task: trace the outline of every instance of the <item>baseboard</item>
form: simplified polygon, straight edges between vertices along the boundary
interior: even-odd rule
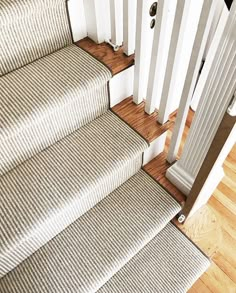
[[[192,178],[190,174],[186,173],[185,170],[180,167],[179,164],[174,164],[167,170],[166,175],[167,178],[184,194],[187,196],[189,193],[192,187],[194,182],[194,178]]]

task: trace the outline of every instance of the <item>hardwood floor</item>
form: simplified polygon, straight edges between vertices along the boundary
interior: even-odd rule
[[[134,63],[134,55],[129,56],[129,57],[124,54],[122,48],[118,51],[114,52],[111,46],[105,43],[99,44],[97,44],[87,37],[75,43],[78,46],[82,48],[88,52],[103,63],[108,67],[109,67],[113,74],[114,75],[133,65]]]
[[[112,108],[113,111],[127,123],[139,133],[148,141],[151,142],[169,129],[174,124],[175,118],[175,113],[171,116],[169,121],[163,125],[157,123],[157,117],[158,113],[156,111],[151,115],[146,114],[144,111],[144,102],[136,106],[132,101],[132,97],[129,97],[117,105]]]

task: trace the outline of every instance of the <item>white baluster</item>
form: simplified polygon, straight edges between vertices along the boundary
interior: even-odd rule
[[[175,58],[178,56],[182,46],[183,36],[184,32],[186,29],[186,25],[189,13],[190,1],[181,0],[177,0],[177,4],[174,22],[168,56],[168,58],[165,75],[164,79],[164,83],[162,93],[158,116],[158,122],[162,124],[166,122],[170,113],[170,102],[169,91],[171,87],[171,81],[175,73],[175,69],[174,64],[177,59]]]
[[[214,13],[216,8],[215,1],[204,1],[203,4],[199,22],[191,55],[183,89],[180,103],[176,120],[172,136],[168,154],[167,159],[168,162],[171,163],[175,161],[181,141],[188,113],[194,87],[196,83],[197,78],[208,36]]]
[[[120,47],[122,45],[123,41],[123,0],[110,0],[110,7],[111,35],[111,43],[116,46]]]
[[[170,35],[170,31],[168,24],[171,21],[168,15],[170,8],[171,10],[170,3],[176,4],[176,1],[170,1],[159,0],[158,3],[156,23],[155,27],[153,40],[151,60],[149,76],[147,91],[147,96],[145,106],[145,112],[149,114],[153,113],[161,97],[161,91],[159,90],[163,85],[164,76],[164,72],[166,65],[169,47],[169,43],[166,36]]]
[[[134,80],[134,92],[133,99],[134,103],[138,104],[142,102],[144,98],[146,98],[147,87],[149,68],[150,66],[151,48],[153,37],[153,31],[150,27],[151,18],[149,14],[149,9],[154,0],[137,0],[137,15],[136,28],[135,51],[135,57]]]
[[[123,47],[124,53],[128,56],[134,54],[135,48],[135,44],[136,24],[136,18],[137,4],[137,0],[124,0],[123,3],[123,39],[124,39],[123,43]]]

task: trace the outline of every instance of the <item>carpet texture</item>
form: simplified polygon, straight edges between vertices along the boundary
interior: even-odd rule
[[[150,293],[154,292],[169,293],[186,293],[198,278],[207,270],[210,265],[210,260],[201,253],[173,224],[170,223],[151,241],[125,266],[98,291],[100,293],[118,293],[122,292],[131,293]]]
[[[0,280],[0,293],[41,293],[68,292],[72,293],[87,292],[95,292],[103,285],[118,271],[158,233],[180,210],[181,206],[159,185],[148,175],[142,169],[92,209],[40,249],[15,269]],[[121,292],[127,292],[123,290]]]
[[[180,204],[152,178],[141,169],[143,152],[148,148],[147,142],[119,118],[109,110],[109,96],[108,83],[111,78],[111,72],[107,67],[73,44],[68,19],[67,0],[0,0],[0,169],[0,293],[88,293],[99,292],[120,293],[185,292],[193,283],[209,266],[209,261],[194,245],[169,222],[181,209]]]
[[[109,111],[100,117],[44,151],[40,153],[0,178],[0,213],[1,217],[0,226],[1,235],[0,258],[0,278],[6,273],[60,232],[140,169],[142,162],[142,153],[147,147],[147,143],[135,132],[115,115]]]
[[[71,45],[7,75],[0,78],[0,119],[1,123],[0,138],[0,176],[27,159],[84,125],[101,115],[108,109],[109,103],[107,83],[111,77],[111,73],[106,67],[77,46]]]
[[[67,0],[62,0],[0,0],[0,56],[0,76],[25,65],[64,47],[70,45],[72,41],[68,19],[67,10]]]

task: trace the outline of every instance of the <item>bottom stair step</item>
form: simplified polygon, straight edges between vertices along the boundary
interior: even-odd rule
[[[85,292],[95,292],[101,288],[111,277],[119,271],[164,228],[167,223],[180,211],[181,207],[163,188],[144,171],[140,170],[137,174],[132,177],[94,207],[41,248],[0,280],[0,293],[52,293],[68,292],[72,293]]]
[[[180,231],[170,222],[155,238],[151,241],[125,266],[104,285],[98,292],[101,293],[118,293],[122,292],[131,293],[137,292],[144,293],[164,292],[169,293],[185,293],[203,273],[207,270],[210,265],[209,259]]]

